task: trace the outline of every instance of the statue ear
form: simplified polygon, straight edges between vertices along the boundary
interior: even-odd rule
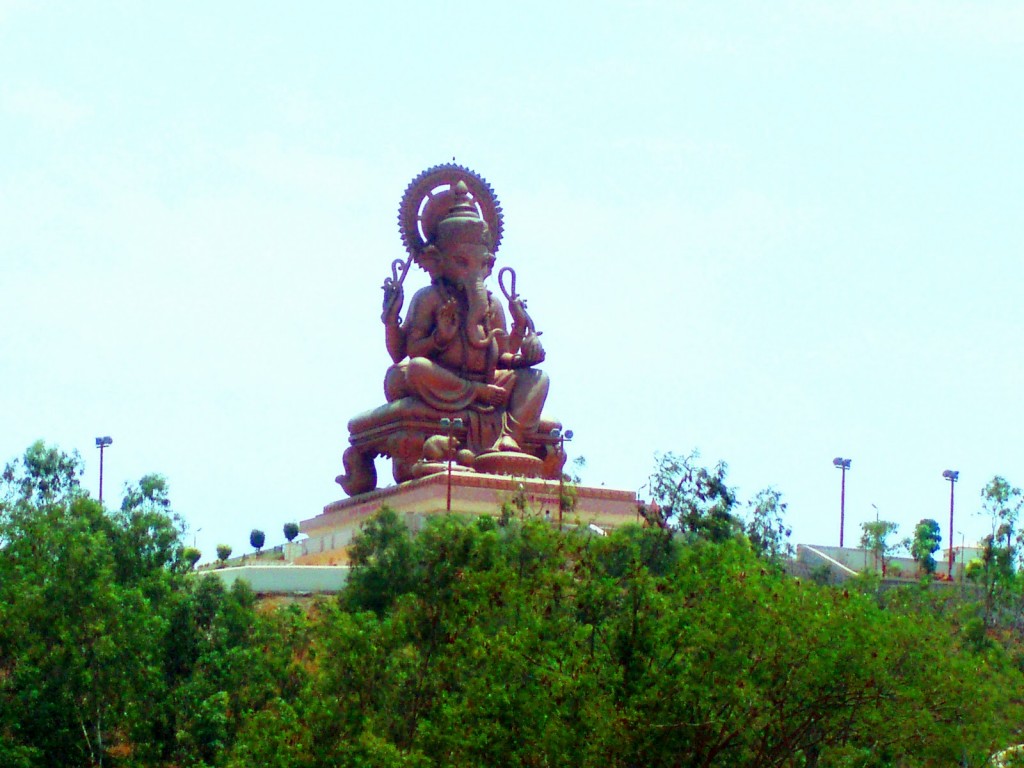
[[[440,250],[434,245],[428,245],[420,251],[417,260],[418,264],[429,274],[432,279],[436,278],[439,273],[441,265],[442,257]]]

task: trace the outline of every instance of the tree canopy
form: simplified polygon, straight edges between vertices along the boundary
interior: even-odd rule
[[[437,516],[413,536],[397,514],[383,509],[353,542],[350,581],[341,595],[294,602],[259,601],[242,582],[228,591],[216,577],[193,574],[167,489],[154,474],[127,488],[121,508],[107,511],[76,486],[77,459],[41,446],[47,461],[5,476],[0,511],[0,766],[398,766],[812,766],[825,767],[985,765],[990,755],[1021,741],[1024,653],[1009,624],[988,624],[970,591],[936,593],[919,586],[879,593],[871,584],[823,587],[788,576],[779,565],[780,549],[764,544],[785,531],[781,498],[771,490],[754,498],[744,524],[722,470],[680,472],[661,525],[627,526],[600,537],[583,526],[562,530],[524,508],[491,517]]]
[[[915,528],[913,539],[910,546],[911,556],[918,562],[921,569],[925,574],[929,575],[935,572],[937,565],[933,554],[940,548],[942,539],[939,524],[934,519],[922,519]]]

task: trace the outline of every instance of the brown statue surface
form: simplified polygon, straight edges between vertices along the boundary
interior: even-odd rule
[[[444,470],[450,458],[464,469],[484,473],[557,478],[565,461],[557,435],[559,423],[541,417],[550,382],[538,366],[546,355],[524,301],[516,292],[516,275],[509,266],[499,270],[497,282],[507,302],[507,312],[485,283],[492,273],[504,223],[497,198],[485,180],[466,168],[452,164],[433,167],[419,175],[407,188],[399,211],[399,225],[409,258],[392,264],[392,276],[384,281],[383,320],[386,346],[393,363],[385,375],[384,388],[387,404],[358,415],[349,422],[350,444],[344,455],[345,473],[336,479],[350,496],[376,488],[375,456],[391,457],[395,481],[402,482]],[[430,283],[413,294],[404,322],[401,318],[405,297],[403,284],[413,261],[430,275]]]

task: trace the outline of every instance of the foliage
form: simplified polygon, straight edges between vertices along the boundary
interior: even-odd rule
[[[202,555],[201,551],[194,547],[185,547],[182,551],[181,559],[185,567],[190,570],[194,568],[197,562],[201,559]]]
[[[902,543],[893,543],[888,539],[898,531],[898,526],[895,522],[881,520],[865,522],[861,524],[862,534],[860,541],[861,547],[873,554],[876,564],[880,566],[883,577],[886,575],[889,558],[894,551],[902,546]]]
[[[169,489],[167,480],[163,475],[152,473],[142,477],[136,485],[126,484],[121,509],[124,513],[140,509],[157,510],[167,512],[170,508]]]
[[[297,523],[294,522],[284,523],[283,532],[286,541],[291,542],[299,535],[299,527]]]
[[[1021,489],[1013,486],[1004,478],[997,475],[982,489],[981,496],[983,501],[981,515],[990,518],[993,537],[1008,549],[1012,547],[1015,530],[1019,517],[1022,504],[1024,500]]]
[[[604,538],[560,530],[528,516],[497,525],[491,518],[436,517],[414,538],[394,512],[384,511],[358,536],[351,585],[337,602],[318,605],[306,657],[330,661],[315,667],[299,697],[269,703],[240,733],[228,764],[275,760],[286,749],[290,765],[427,765],[732,766],[950,765],[966,758],[975,766],[1011,738],[1020,714],[1006,682],[1021,675],[997,655],[981,658],[961,649],[934,616],[883,608],[870,596],[806,584],[767,568],[742,538],[684,543],[658,528],[625,527]],[[280,733],[268,726],[281,719]]]
[[[413,540],[398,514],[389,508],[383,507],[372,519],[365,524],[362,532],[353,543],[349,553],[350,560],[354,568],[349,577],[347,588],[342,599],[349,609],[355,611],[372,611],[380,615],[401,595],[411,591],[418,580],[422,578],[415,556]]]
[[[788,505],[782,501],[782,493],[771,487],[759,492],[752,500],[748,501],[749,519],[745,527],[747,536],[754,548],[775,564],[781,564],[785,558],[793,557],[794,549],[788,540],[793,530],[785,524],[784,517]]]
[[[809,576],[813,583],[822,586],[832,584],[835,580],[835,575],[830,564],[826,563],[821,563],[812,569]]]
[[[936,569],[936,562],[933,555],[941,547],[941,531],[938,523],[932,519],[922,519],[915,528],[913,539],[911,543],[910,550],[913,559],[918,563],[921,570],[927,575],[933,574]]]
[[[263,531],[258,529],[253,529],[250,533],[249,541],[251,546],[258,552],[261,550],[265,542],[265,535]]]
[[[699,452],[695,450],[684,456],[672,452],[656,455],[656,468],[648,483],[652,504],[640,511],[651,525],[679,530],[692,540],[702,538],[714,541],[723,541],[736,535],[743,525],[732,511],[737,502],[734,491],[726,483],[727,463],[719,461],[712,469],[698,465]]]
[[[762,546],[736,525],[724,539],[686,528],[625,526],[602,538],[581,529],[562,531],[523,510],[503,521],[438,515],[413,537],[396,513],[384,509],[353,542],[350,584],[337,599],[262,605],[242,581],[227,590],[215,575],[187,573],[188,556],[170,506],[144,502],[111,512],[69,486],[39,475],[46,487],[64,490],[39,496],[40,482],[6,481],[0,513],[0,765],[7,766],[348,766],[709,766],[981,766],[996,751],[1021,742],[1022,635],[997,611],[988,625],[971,585],[939,592],[914,586],[892,591],[821,586],[791,578],[767,563]]]
[[[0,506],[0,766],[187,765],[214,764],[239,726],[227,706],[259,708],[280,683],[271,681],[266,664],[253,668],[265,647],[288,659],[290,650],[257,635],[253,600],[240,588],[227,593],[218,582],[186,576],[193,560],[180,540],[180,529],[165,494],[127,491],[120,510],[109,511],[82,493],[77,484],[77,458],[38,443],[4,477]],[[138,488],[157,488],[143,479]]]
[[[216,551],[218,560],[223,563],[231,556],[233,550],[231,546],[226,544],[217,544]]]
[[[699,465],[699,452],[695,450],[685,456],[670,452],[656,456],[656,466],[647,486],[651,495],[651,502],[640,507],[640,514],[650,525],[681,534],[688,543],[703,540],[722,542],[733,538],[746,539],[757,553],[778,568],[793,555],[794,549],[789,541],[792,531],[785,521],[787,506],[780,491],[771,487],[762,490],[746,503],[746,520],[737,514],[740,504],[735,491],[726,483],[727,464],[721,461],[711,468]]]
[[[1024,590],[1016,567],[1021,553],[1020,533],[1016,529],[1023,501],[1021,489],[1013,486],[1004,478],[997,475],[981,490],[982,506],[979,514],[990,519],[991,533],[982,539],[981,567],[974,569],[971,575],[982,587],[984,595],[984,624],[992,627],[1004,619],[998,615],[1004,613],[1018,617],[1018,622],[1024,608]]]
[[[81,494],[80,479],[84,470],[80,455],[76,452],[67,454],[39,439],[27,449],[22,457],[6,464],[2,476],[8,502],[17,497],[27,503],[42,505]]]
[[[582,456],[576,456],[571,463],[571,472],[563,468],[562,473],[562,480],[560,487],[559,511],[564,515],[575,511],[578,501],[578,486],[582,483],[581,472],[586,468],[586,458]]]

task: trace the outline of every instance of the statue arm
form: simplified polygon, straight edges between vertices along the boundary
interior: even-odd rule
[[[385,324],[385,341],[387,350],[394,363],[398,363],[406,357],[406,335],[398,322]]]
[[[539,339],[539,334],[533,330],[531,321],[525,311],[525,304],[514,298],[509,304],[513,319],[511,332],[503,337],[499,362],[500,368],[527,368],[542,363],[546,356]],[[499,304],[496,315],[500,320],[501,328],[505,329],[505,316]]]
[[[406,351],[409,357],[424,357],[431,358],[435,357],[441,348],[436,337],[434,323],[434,314],[438,301],[437,294],[430,289],[426,288],[417,293],[412,300],[404,329],[406,347]]]
[[[501,304],[497,300],[493,300],[491,309],[493,320],[492,327],[499,328],[502,332],[499,336],[499,349],[501,354],[499,359],[503,359],[508,355],[515,356],[519,351],[523,336],[522,329],[518,328],[513,321],[512,332],[508,333],[506,316]],[[503,365],[500,367],[515,367],[511,365]]]
[[[385,341],[387,350],[394,363],[400,362],[406,355],[406,334],[401,326],[400,313],[403,304],[404,294],[401,284],[388,278],[383,285],[384,295],[383,310],[381,319],[385,327]]]

